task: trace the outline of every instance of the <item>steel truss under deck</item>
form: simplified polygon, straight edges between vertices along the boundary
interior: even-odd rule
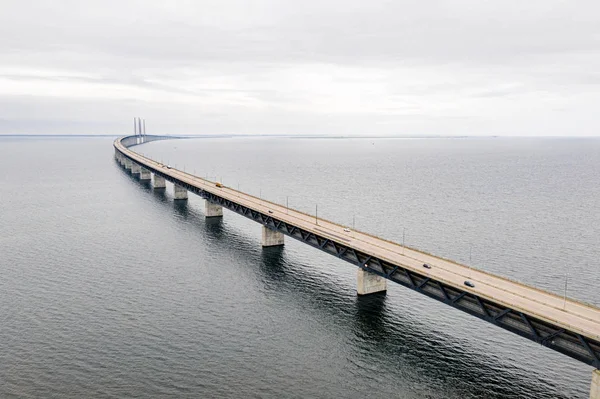
[[[279,232],[352,264],[366,271],[373,273],[500,327],[592,366],[600,370],[600,343],[575,332],[564,329],[521,312],[480,297],[471,292],[462,290],[406,268],[380,259],[375,256],[357,250],[339,241],[324,237],[250,208],[179,180],[151,167],[144,166],[155,174],[196,194],[208,201],[253,220],[274,231]]]

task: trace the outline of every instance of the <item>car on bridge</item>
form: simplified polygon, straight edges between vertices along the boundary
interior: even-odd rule
[[[467,280],[465,282],[464,280],[464,285],[469,287],[473,288],[476,286],[473,283]]]

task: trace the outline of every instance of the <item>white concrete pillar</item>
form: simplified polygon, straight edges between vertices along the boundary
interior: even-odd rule
[[[223,211],[222,206],[215,204],[212,203],[206,200],[205,201],[205,217],[222,217],[223,215]]]
[[[140,174],[141,172],[141,165],[138,164],[134,162],[132,162],[131,171],[132,174]]]
[[[597,369],[593,371],[592,375],[592,379],[590,393],[590,399],[600,399],[600,370]]]
[[[262,247],[279,246],[284,245],[284,237],[283,233],[276,231],[270,229],[265,226],[262,226]]]
[[[153,187],[156,188],[166,188],[166,183],[164,177],[160,176],[159,176],[156,174],[154,174],[154,178]]]
[[[174,199],[177,200],[187,200],[188,198],[188,194],[187,190],[183,187],[176,184],[174,184]]]
[[[357,295],[365,295],[380,292],[387,291],[387,280],[380,276],[362,269],[358,267],[357,276]]]
[[[151,173],[149,170],[142,167],[141,169],[140,176],[140,180],[143,181],[149,181],[151,178]]]
[[[125,169],[130,170],[131,170],[132,166],[132,161],[130,159],[126,158],[125,161]]]

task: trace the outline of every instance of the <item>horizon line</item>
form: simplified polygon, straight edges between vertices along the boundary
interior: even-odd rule
[[[371,139],[402,138],[410,139],[419,138],[453,138],[457,139],[472,138],[600,138],[600,135],[594,136],[551,135],[547,136],[502,135],[360,135],[308,134],[224,134],[184,134],[174,135],[164,134],[158,136],[170,136],[174,138],[205,138],[246,137],[303,138],[327,138],[350,139]],[[0,137],[91,137],[125,137],[128,135],[118,134],[0,134]]]

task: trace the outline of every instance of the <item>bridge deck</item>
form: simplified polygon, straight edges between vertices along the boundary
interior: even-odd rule
[[[227,187],[217,188],[215,183],[176,169],[170,169],[159,163],[134,152],[125,147],[117,140],[115,147],[134,161],[192,186],[227,199],[259,212],[267,214],[270,210],[273,217],[318,235],[339,242],[343,242],[348,246],[430,278],[444,283],[461,291],[467,291],[492,302],[527,314],[561,328],[575,332],[595,341],[600,341],[600,308],[567,298],[566,305],[563,297],[536,288],[425,253],[358,231],[344,232],[345,226],[321,219],[316,223],[315,217],[253,196]],[[474,288],[468,288],[463,284],[466,279],[476,284]],[[431,269],[424,269],[423,263],[431,265]]]

